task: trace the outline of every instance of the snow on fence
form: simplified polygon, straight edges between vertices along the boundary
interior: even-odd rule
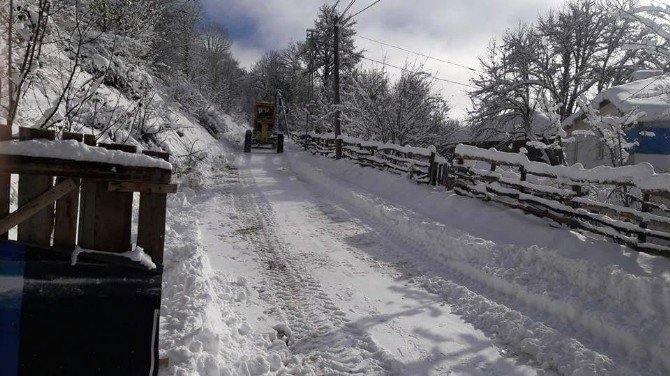
[[[457,145],[450,176],[454,191],[459,194],[491,201],[569,226],[608,237],[639,251],[670,257],[670,219],[667,215],[667,207],[658,203],[670,199],[670,174],[656,174],[652,166],[647,164],[619,167],[600,166],[592,169],[584,169],[581,165],[567,166],[552,166],[544,163],[529,161],[525,155],[487,150],[465,145]],[[642,204],[640,209],[597,201],[586,197],[590,185],[610,185],[641,193],[641,197],[632,195]],[[532,183],[527,180],[529,174],[541,178],[540,182]],[[477,161],[486,163],[491,167],[483,170],[476,165]],[[508,167],[502,171],[498,167]],[[510,168],[518,173],[511,173]]]
[[[84,249],[117,253],[133,252],[131,241],[133,194],[139,193],[137,244],[157,262],[162,263],[164,244],[167,194],[176,192],[176,185],[170,184],[172,172],[167,153],[145,151],[139,155],[133,145],[97,144],[93,136],[65,132],[60,140],[55,140],[55,131],[20,127],[18,140],[11,140],[11,129],[0,125],[0,240],[8,238],[8,231],[17,226],[17,240],[28,244],[72,250],[78,246]],[[18,209],[10,214],[10,184],[12,173],[18,176]]]
[[[364,167],[372,167],[400,175],[404,175],[420,184],[426,184],[435,185],[446,177],[446,160],[438,155],[434,147],[426,148],[413,147],[373,141],[369,141],[342,135],[342,154],[344,158],[349,159]],[[320,134],[312,133],[302,137],[300,141],[306,149],[309,149],[312,153],[335,158],[335,143],[333,134]]]
[[[587,170],[580,166],[552,166],[546,163],[529,161],[526,155],[488,150],[466,145],[457,145],[453,162],[449,161],[436,153],[435,148],[418,148],[364,140],[343,135],[343,158],[349,159],[362,166],[375,168],[406,176],[421,184],[441,185],[459,194],[494,202],[574,228],[605,236],[638,251],[670,257],[670,211],[664,203],[670,202],[670,174],[656,174],[651,165],[644,164],[614,168],[606,165]],[[640,209],[598,201],[588,198],[588,187],[595,184],[628,188],[628,198],[641,203]],[[334,134],[310,134],[299,137],[298,142],[313,153],[333,158],[335,154]],[[490,166],[482,171],[475,162],[485,162]],[[528,175],[539,177],[537,181],[528,181]],[[508,167],[505,172],[498,167]]]

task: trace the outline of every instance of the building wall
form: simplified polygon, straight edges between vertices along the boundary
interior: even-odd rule
[[[638,139],[640,146],[634,149],[627,163],[634,164],[646,162],[652,164],[658,172],[670,172],[670,121],[657,121],[650,123],[641,123],[629,132],[629,140]],[[612,165],[610,153],[597,136],[584,136],[574,135],[575,141],[571,144],[566,146],[566,158],[569,165],[580,163],[586,168],[591,168],[601,165]],[[582,119],[578,119],[567,131],[570,138],[575,130],[590,130],[590,126]],[[600,113],[610,115],[619,115],[619,111],[609,103],[601,108]],[[639,137],[639,131],[653,131],[656,136],[648,138]]]
[[[608,150],[602,142],[597,136],[591,136],[573,135],[572,132],[577,130],[582,131],[586,131],[591,130],[590,125],[585,122],[584,119],[577,119],[572,127],[567,129],[568,137],[574,137],[575,141],[566,147],[566,160],[569,165],[580,163],[586,168],[591,168],[602,165],[612,165],[611,160],[611,155]],[[618,109],[610,103],[600,108],[601,115],[619,115]]]

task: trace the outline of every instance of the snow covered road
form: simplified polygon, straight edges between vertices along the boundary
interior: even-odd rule
[[[208,286],[205,307],[177,307],[191,291],[187,288],[164,291],[164,354],[170,358],[171,371],[189,370],[204,374],[304,374],[513,375],[536,374],[662,374],[664,342],[668,334],[667,275],[653,271],[668,266],[658,259],[645,260],[648,270],[639,270],[640,260],[621,260],[623,265],[601,271],[599,261],[548,252],[546,246],[593,248],[594,257],[619,247],[592,242],[538,221],[462,198],[443,207],[428,199],[447,195],[380,172],[308,155],[290,145],[285,155],[259,151],[239,156],[235,162],[215,158],[200,190],[183,193],[174,215],[180,216],[179,227],[189,218],[200,235],[183,241],[198,244],[180,249],[176,263],[187,257],[204,265],[203,283]],[[630,279],[639,292],[653,291],[660,300],[629,297],[607,289],[626,288]],[[642,312],[648,322],[644,328],[630,328],[621,323],[626,314]],[[193,328],[176,323],[184,316],[202,315]],[[180,285],[180,274],[166,269],[168,284]],[[534,233],[518,242],[514,227]],[[644,348],[639,337],[651,339],[652,344]],[[602,288],[605,298],[590,295]],[[648,337],[653,328],[660,329],[654,338]],[[221,309],[221,318],[210,309]]]

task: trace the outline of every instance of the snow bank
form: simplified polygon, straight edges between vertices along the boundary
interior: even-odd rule
[[[248,288],[245,279],[228,280],[215,273],[212,269],[207,255],[200,242],[198,214],[192,212],[189,200],[195,199],[195,193],[188,189],[169,198],[168,217],[161,311],[160,358],[169,358],[169,368],[161,370],[161,374],[176,375],[262,375],[280,372],[289,355],[289,351],[284,341],[278,338],[275,333],[262,334],[255,333],[247,322],[232,309],[240,294]]]
[[[168,170],[172,170],[172,165],[168,162],[161,159],[152,157],[137,153],[129,153],[121,151],[105,149],[101,147],[94,147],[75,140],[54,141],[39,139],[19,141],[8,141],[0,142],[0,154],[37,157],[46,157],[81,161],[100,162],[129,166],[155,167]]]
[[[623,247],[547,226],[543,221],[447,193],[440,189],[431,190],[410,184],[403,179],[378,171],[301,153],[289,154],[295,172],[330,196],[347,203],[350,209],[375,223],[375,228],[383,228],[386,235],[407,247],[406,259],[424,271],[423,284],[442,296],[465,318],[490,335],[496,336],[516,351],[528,355],[546,368],[557,370],[562,374],[601,374],[670,373],[670,260],[628,251]]]

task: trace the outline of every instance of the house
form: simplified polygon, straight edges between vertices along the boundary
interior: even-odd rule
[[[658,172],[670,172],[670,73],[664,73],[660,71],[639,71],[634,74],[631,82],[605,90],[596,96],[592,103],[599,111],[601,115],[621,116],[628,113],[632,110],[637,109],[644,114],[639,118],[637,123],[625,130],[627,142],[637,141],[639,145],[635,146],[630,152],[627,164],[651,163]],[[568,164],[581,163],[588,169],[600,165],[612,165],[611,156],[604,143],[597,135],[588,134],[591,127],[586,121],[585,115],[581,111],[574,114],[563,122],[569,137],[574,138],[572,143],[565,145],[566,159]]]
[[[519,152],[522,148],[526,148],[529,152],[529,158],[532,160],[541,160],[545,159],[542,152],[528,145],[529,140],[526,132],[524,128],[522,119],[517,116],[510,116],[502,115],[495,119],[488,120],[482,123],[459,128],[451,135],[449,152],[451,153],[457,144],[464,144],[471,145],[486,149],[495,148],[500,151],[511,152]],[[551,121],[544,113],[539,112],[535,112],[532,118],[531,125],[531,129],[535,139],[549,145],[555,137],[556,130]]]

